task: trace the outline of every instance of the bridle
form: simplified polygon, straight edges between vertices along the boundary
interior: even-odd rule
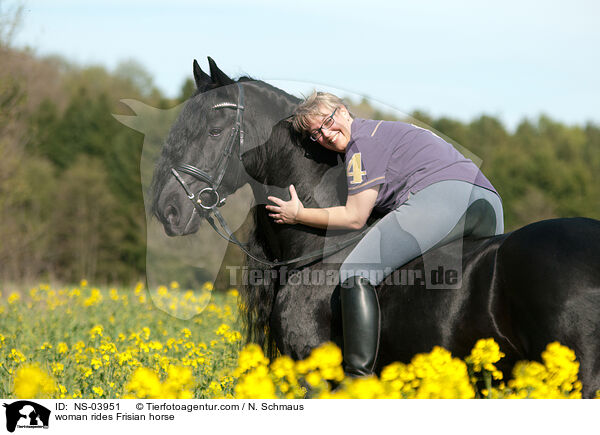
[[[218,190],[220,186],[231,160],[230,157],[237,139],[239,136],[237,155],[240,162],[242,161],[242,151],[244,139],[244,133],[242,129],[243,124],[244,102],[244,93],[243,88],[238,82],[237,85],[239,91],[237,104],[225,103],[218,104],[212,107],[236,107],[236,120],[226,144],[224,151],[220,156],[216,166],[217,170],[217,174],[215,178],[206,172],[192,165],[184,164],[171,169],[172,173],[185,190],[188,198],[205,210],[210,211],[217,211],[216,207],[223,206],[226,200],[226,195],[221,199]],[[208,184],[210,186],[200,190],[196,196],[188,188],[183,179],[179,176],[178,171],[185,173]],[[208,200],[204,201],[203,197]],[[198,199],[194,201],[197,196]]]
[[[290,259],[282,261],[275,259],[274,261],[258,258],[249,252],[246,244],[239,241],[229,228],[218,208],[224,205],[227,196],[219,194],[219,189],[231,160],[235,144],[237,143],[237,157],[242,165],[242,152],[244,140],[243,122],[244,104],[244,90],[240,83],[236,83],[238,90],[238,104],[226,103],[221,103],[212,107],[236,107],[236,120],[229,137],[226,146],[217,163],[216,177],[213,178],[210,174],[192,165],[184,164],[171,168],[171,172],[181,186],[197,212],[203,212],[205,218],[217,234],[229,242],[237,245],[243,252],[254,260],[272,267],[278,267],[302,262],[308,260],[304,267],[314,261],[336,253],[360,239],[368,229],[348,239],[323,249]],[[185,173],[209,185],[195,194],[181,177],[179,172]],[[215,216],[221,227],[217,226],[211,214]]]

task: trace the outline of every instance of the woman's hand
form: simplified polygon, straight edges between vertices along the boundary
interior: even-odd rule
[[[293,184],[289,188],[291,197],[290,201],[284,201],[280,198],[269,196],[268,199],[278,205],[275,206],[269,204],[264,207],[271,212],[269,216],[273,218],[276,223],[283,224],[296,224],[298,215],[304,207],[298,197]]]

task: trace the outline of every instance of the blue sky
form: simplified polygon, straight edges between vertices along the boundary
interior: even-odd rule
[[[177,94],[185,78],[190,77],[194,57],[207,70],[206,56],[213,57],[224,72],[232,76],[247,74],[259,79],[285,81],[287,90],[293,93],[308,92],[312,86],[329,87],[365,96],[405,112],[417,109],[466,121],[485,113],[499,118],[511,129],[524,117],[532,119],[543,113],[569,124],[582,124],[589,120],[600,123],[599,34],[600,3],[589,0],[554,1],[506,0],[501,2],[465,1],[324,1],[306,0],[301,2],[267,1],[115,0],[94,1],[56,0],[26,0],[23,26],[17,36],[16,45],[30,45],[40,55],[57,53],[80,64],[101,64],[112,70],[120,61],[133,58],[138,61],[151,73],[157,86],[170,97]]]

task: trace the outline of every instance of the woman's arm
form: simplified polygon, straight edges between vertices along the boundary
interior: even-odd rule
[[[302,204],[299,200],[294,187],[290,185],[291,201],[284,201],[278,198],[271,196],[267,198],[277,206],[267,205],[266,209],[271,212],[269,216],[273,217],[276,223],[298,224],[299,223],[318,228],[331,229],[359,229],[364,226],[374,206],[377,196],[379,190],[379,186],[367,189],[356,194],[349,195],[345,206],[341,206],[324,208],[304,208]]]

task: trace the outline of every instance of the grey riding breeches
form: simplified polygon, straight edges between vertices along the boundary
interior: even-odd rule
[[[369,230],[344,261],[340,268],[340,283],[353,276],[362,276],[368,279],[372,285],[377,285],[394,270],[433,248],[465,236],[484,237],[502,234],[504,230],[502,202],[498,195],[492,191],[464,181],[454,180],[448,180],[435,183],[415,193],[411,193],[407,201],[386,215]]]

